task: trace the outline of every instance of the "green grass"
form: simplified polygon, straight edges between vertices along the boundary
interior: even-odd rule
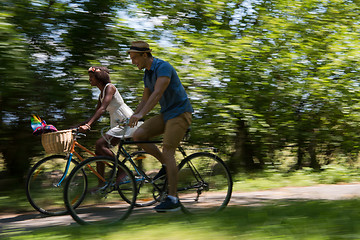
[[[317,184],[332,184],[345,183],[360,182],[360,170],[357,168],[349,167],[341,165],[330,165],[323,167],[323,171],[315,171],[310,168],[305,168],[292,172],[280,171],[276,169],[270,169],[260,172],[233,175],[234,187],[234,191],[252,191],[265,190],[283,187],[292,186],[296,187],[316,185]]]
[[[174,239],[214,240],[223,239],[312,239],[320,240],[325,239],[360,239],[360,211],[356,211],[360,208],[360,200],[348,200],[344,201],[316,201],[288,202],[280,201],[275,204],[257,207],[229,207],[223,212],[215,216],[191,218],[181,213],[157,214],[151,214],[126,220],[122,225],[110,226],[105,227],[76,225],[23,232],[3,233],[3,239],[19,240],[23,239],[42,240],[65,239],[102,239],[106,240],[129,239],[165,240]]]
[[[133,216],[122,225],[102,227],[91,227],[74,224],[66,227],[54,227],[29,231],[17,230],[0,233],[0,239],[37,239],[41,240],[64,239],[103,239],[107,240],[124,239],[204,239],[208,240],[217,239],[314,239],[318,240],[327,239],[360,239],[360,200],[354,198],[353,200],[331,201],[276,201],[263,206],[231,206],[218,215],[214,216],[191,218],[181,213],[163,214],[149,214],[139,217]],[[357,168],[349,168],[338,165],[330,165],[324,171],[316,172],[306,168],[302,170],[290,173],[270,169],[265,171],[256,173],[240,174],[234,176],[234,191],[248,191],[263,190],[289,186],[309,186],[317,184],[328,184],[360,182],[360,174]],[[16,184],[14,190],[0,191],[0,212],[18,212],[32,210],[26,199],[25,193],[21,185]]]
[[[14,185],[14,189],[10,190],[2,191],[0,193],[0,212],[4,213],[11,212],[18,212],[31,211],[33,210],[29,203],[28,203],[25,191],[25,189]]]

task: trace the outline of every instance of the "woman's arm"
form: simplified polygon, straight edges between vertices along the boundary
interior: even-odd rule
[[[99,100],[98,99],[98,104],[96,108],[95,113],[85,124],[79,127],[82,131],[90,130],[92,124],[98,120],[106,110],[106,109],[110,103],[116,91],[116,88],[112,85],[111,85],[107,87],[105,91],[105,95],[102,102]]]

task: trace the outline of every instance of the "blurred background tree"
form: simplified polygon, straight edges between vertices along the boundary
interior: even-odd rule
[[[1,115],[0,120],[1,141],[0,139],[1,152],[5,160],[6,167],[11,174],[17,174],[17,167],[22,168],[29,167],[25,162],[28,157],[37,150],[26,145],[21,146],[17,145],[22,142],[26,142],[30,140],[26,131],[20,131],[25,128],[23,119],[29,117],[28,104],[32,95],[32,91],[31,86],[34,82],[29,71],[30,67],[30,56],[27,47],[26,39],[16,31],[16,27],[10,23],[11,15],[1,12],[0,17],[0,76],[1,87],[0,102],[0,107]]]
[[[296,154],[295,169],[307,165],[319,170],[321,164],[328,163],[333,153],[357,156],[359,150],[358,137],[359,110],[357,101],[359,97],[359,86],[358,82],[359,60],[358,38],[359,28],[358,4],[354,1],[319,1],[313,0],[299,1],[205,1],[165,1],[138,1],[147,16],[167,16],[162,25],[158,26],[157,36],[165,32],[175,47],[171,51],[177,53],[168,57],[183,68],[183,79],[189,79],[190,94],[201,97],[193,98],[197,111],[195,123],[197,142],[201,139],[220,145],[231,146],[229,150],[232,170],[242,167],[252,169],[263,165],[267,162],[277,162],[276,153],[289,149]]]
[[[288,152],[295,158],[294,169],[309,165],[316,169],[344,155],[349,162],[357,158],[359,151],[359,80],[359,7],[357,2],[349,0],[334,1],[307,0],[290,2],[283,0],[236,1],[148,0],[142,1],[80,0],[58,1],[10,0],[0,3],[0,17],[1,135],[0,150],[5,160],[7,172],[20,177],[24,175],[32,158],[43,154],[39,138],[32,137],[29,120],[32,113],[39,115],[60,129],[67,128],[89,117],[93,111],[98,93],[90,88],[86,70],[91,65],[105,65],[112,70],[111,77],[128,104],[135,109],[142,90],[142,73],[131,66],[126,51],[131,40],[142,39],[150,42],[155,56],[169,61],[176,68],[191,99],[195,109],[191,142],[218,146],[227,155],[232,170],[261,168],[268,164],[281,163],[281,153]]]
[[[29,122],[31,114],[37,114],[48,122],[53,124],[59,129],[67,128],[88,118],[96,105],[94,94],[88,83],[87,68],[91,65],[105,65],[117,72],[111,77],[115,80],[121,78],[130,82],[132,74],[121,77],[124,72],[116,71],[119,66],[123,68],[126,63],[125,51],[120,50],[128,45],[128,40],[135,37],[135,32],[127,27],[119,25],[116,12],[124,6],[121,1],[15,1],[1,3],[1,43],[0,47],[1,55],[1,115],[1,151],[5,160],[5,167],[11,175],[23,176],[27,170],[32,157],[43,154],[39,138],[32,136]],[[124,92],[128,84],[124,83],[119,86]]]

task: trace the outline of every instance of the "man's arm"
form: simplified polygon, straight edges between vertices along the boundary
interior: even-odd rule
[[[152,110],[160,100],[164,92],[167,88],[170,82],[170,78],[165,76],[163,76],[158,78],[155,85],[154,90],[151,94],[149,89],[145,93],[146,87],[143,93],[148,95],[148,98],[146,95],[147,101],[143,101],[144,100],[144,96],[142,102],[139,105],[134,114],[130,119],[129,123],[130,127],[132,127],[136,126],[138,121],[143,118],[146,114]]]
[[[143,92],[143,95],[141,101],[138,105],[135,111],[134,110],[134,114],[136,114],[140,112],[145,105],[149,98],[151,94],[151,92],[149,88],[145,88]]]

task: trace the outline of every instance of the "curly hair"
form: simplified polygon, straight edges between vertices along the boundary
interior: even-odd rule
[[[93,66],[89,68],[88,71],[89,74],[94,74],[94,75],[96,79],[104,84],[110,83],[111,82],[109,73],[110,73],[109,69],[105,67],[101,67]]]

